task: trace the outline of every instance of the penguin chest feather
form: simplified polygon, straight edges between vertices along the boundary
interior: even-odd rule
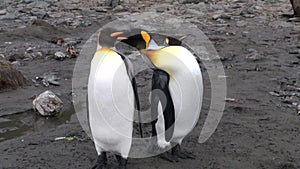
[[[184,137],[193,129],[197,122],[199,117],[202,103],[203,88],[201,71],[199,66],[196,60],[192,54],[186,49],[182,47],[178,46],[171,46],[155,51],[150,51],[153,53],[148,54],[149,58],[158,69],[162,69],[168,73],[170,77],[169,86],[170,93],[173,101],[175,112],[175,121],[173,137],[172,136],[171,142],[181,143]]]
[[[121,56],[112,50],[107,49],[97,51],[92,61],[88,85],[89,115],[90,126],[95,144],[97,150],[110,151],[121,153],[124,157],[128,156],[129,150],[131,145],[132,131],[132,124],[134,113],[134,98],[132,85],[127,73],[126,66]]]

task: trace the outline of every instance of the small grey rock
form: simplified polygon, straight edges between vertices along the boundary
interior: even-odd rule
[[[28,4],[27,7],[30,8],[47,8],[51,5],[49,3],[42,1],[35,1],[33,2]]]
[[[96,12],[100,12],[105,13],[107,12],[107,9],[99,7],[95,9]]]
[[[61,111],[63,107],[63,103],[60,98],[58,98],[52,91],[48,91],[48,90],[38,96],[37,98],[33,100],[33,105],[34,109],[38,111],[42,116],[53,116],[57,115]]]
[[[47,15],[47,13],[43,10],[37,8],[33,8],[30,13],[32,14],[30,15],[37,16],[37,18],[42,19],[46,17]]]
[[[290,28],[295,26],[291,23],[283,21],[276,21],[272,22],[268,25],[274,28]]]
[[[58,60],[63,61],[66,57],[66,55],[62,52],[57,52],[53,55],[55,55],[55,59]]]
[[[2,9],[4,10],[0,10],[0,15],[6,15],[7,12],[6,9]]]

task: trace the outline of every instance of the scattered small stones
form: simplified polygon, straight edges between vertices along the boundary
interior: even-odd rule
[[[26,6],[29,8],[47,8],[51,5],[50,4],[44,1],[34,1],[30,3]]]
[[[36,16],[38,17],[36,18],[42,19],[46,17],[47,16],[47,12],[46,12],[43,10],[36,8],[34,8],[30,11],[31,15]]]
[[[246,18],[254,18],[255,16],[255,15],[252,9],[248,8],[244,9],[240,12],[240,15]]]
[[[215,20],[221,19],[226,20],[230,20],[231,18],[231,16],[227,14],[215,14],[215,16],[214,14],[212,18]]]
[[[33,50],[35,49],[33,48],[31,48],[31,47],[27,49],[24,54],[24,59],[22,60],[27,61],[32,60],[36,58],[36,56]]]
[[[42,79],[43,79],[42,82],[44,86],[49,86],[50,84],[55,86],[59,86],[61,84],[58,82],[60,79],[57,74],[59,73],[55,72],[51,72],[49,73],[44,73]]]
[[[57,115],[61,111],[63,107],[63,103],[60,98],[59,98],[51,91],[48,90],[38,96],[37,98],[33,100],[33,105],[35,110],[36,110],[41,114],[39,115],[46,116],[53,116]]]
[[[108,12],[108,10],[104,8],[100,7],[99,7],[94,10],[97,12],[104,13]]]
[[[120,12],[125,10],[125,8],[121,5],[116,6],[113,10],[115,12]]]
[[[300,49],[296,49],[298,50],[293,50],[289,51],[289,54],[294,54],[292,55],[296,54],[300,54]]]
[[[79,53],[76,49],[74,45],[68,45],[67,52],[69,58],[76,58],[79,54]]]
[[[0,61],[6,60],[6,57],[2,54],[0,54]]]
[[[63,61],[66,57],[66,55],[62,52],[56,52],[54,55],[56,60],[58,60]]]
[[[2,9],[4,10],[0,10],[0,15],[6,15],[7,12],[6,9]]]
[[[249,49],[247,50],[251,53],[247,55],[246,58],[247,59],[253,61],[257,61],[262,59],[263,58],[264,58],[262,54],[260,54],[257,50],[253,49]]]
[[[273,22],[272,22],[268,25],[270,26],[277,29],[278,28],[290,28],[295,26],[291,23],[284,21],[275,21]]]
[[[243,27],[247,25],[247,22],[243,21],[237,21],[236,24],[237,27]]]
[[[227,102],[238,103],[242,103],[242,101],[238,99],[232,98],[225,98],[226,103]]]
[[[46,87],[48,87],[50,85],[58,86],[61,84],[58,82],[60,79],[57,74],[59,73],[55,72],[50,72],[48,73],[44,73],[41,77],[39,76],[34,79],[32,79],[32,80],[36,87],[37,87],[41,84],[45,86]]]
[[[206,15],[202,12],[194,9],[187,9],[185,13],[188,14],[196,16],[203,16]]]

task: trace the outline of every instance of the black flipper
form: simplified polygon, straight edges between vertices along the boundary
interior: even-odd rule
[[[133,87],[134,94],[135,100],[135,105],[136,109],[138,112],[139,126],[140,134],[141,138],[143,138],[143,134],[141,122],[140,107],[139,97],[138,94],[136,81],[135,77],[133,77],[131,82]]]
[[[130,80],[131,78],[131,81],[134,93],[135,103],[135,108],[138,112],[139,127],[140,133],[141,138],[143,138],[143,134],[141,122],[140,108],[140,104],[138,94],[136,80],[134,76],[134,72],[132,64],[130,60],[122,54],[121,53],[117,53],[120,55],[124,62],[127,70],[127,73],[129,77]]]
[[[175,112],[173,101],[169,90],[169,75],[164,71],[156,69],[153,73],[152,82],[152,90],[151,105],[152,125],[152,135],[154,136],[158,135],[157,134],[155,127],[156,122],[157,124],[158,110],[158,104],[160,101],[163,108],[163,112],[165,127],[165,137],[166,141],[170,141],[172,137],[174,132]]]

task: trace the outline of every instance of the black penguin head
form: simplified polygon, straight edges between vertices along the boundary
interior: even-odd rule
[[[145,31],[137,29],[132,31],[128,34],[130,36],[123,37],[119,37],[118,40],[131,46],[139,50],[148,49],[149,45],[152,40],[150,35]]]
[[[187,37],[184,36],[179,38],[179,39],[173,37],[169,37],[169,36],[165,38],[165,42],[164,42],[166,46],[181,46],[182,44],[182,40],[183,40]]]
[[[114,47],[116,40],[117,42],[117,37],[123,34],[123,32],[121,31],[117,31],[116,29],[110,28],[107,28],[103,29],[100,33],[99,31],[98,38],[98,48],[107,47],[109,48]]]

